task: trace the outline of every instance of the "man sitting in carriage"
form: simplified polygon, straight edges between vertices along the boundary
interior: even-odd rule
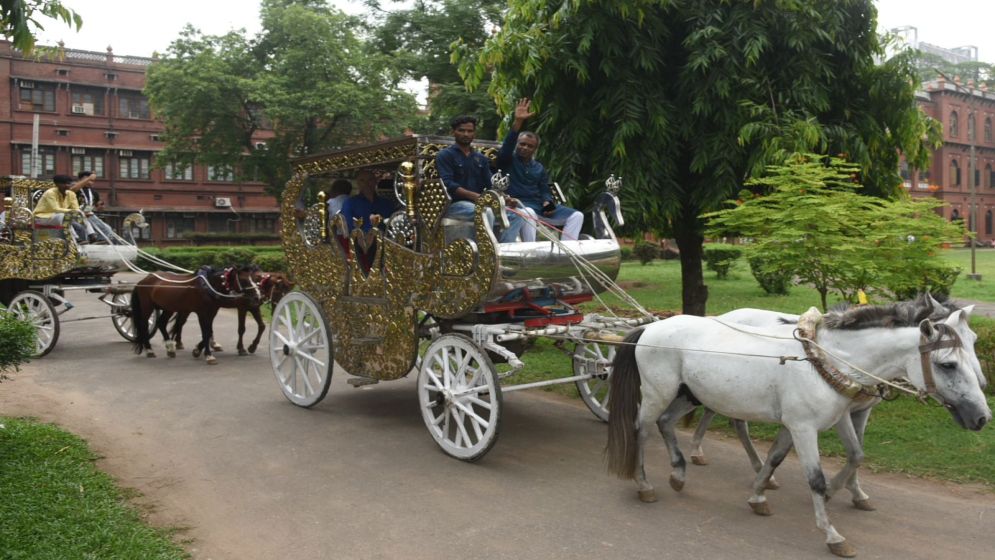
[[[62,226],[65,213],[73,211],[80,212],[80,208],[75,193],[69,190],[74,181],[72,177],[65,175],[57,175],[52,179],[56,186],[46,190],[39,200],[34,210],[35,224],[42,226]],[[96,241],[97,237],[92,227],[85,220],[82,224],[74,223],[71,232],[73,238],[78,240],[82,239],[91,242]]]
[[[583,223],[583,214],[575,209],[556,203],[549,187],[550,181],[547,172],[542,164],[533,158],[539,143],[539,138],[535,133],[522,130],[525,121],[534,115],[530,109],[530,100],[526,98],[519,101],[514,112],[512,126],[505,138],[497,157],[498,168],[509,176],[508,194],[520,200],[530,215],[529,223],[523,231],[524,238],[526,229],[532,228],[531,238],[535,239],[534,226],[535,220],[554,226],[562,226],[563,240],[578,240]]]
[[[452,200],[445,217],[468,221],[473,219],[475,203],[484,190],[490,188],[492,175],[488,158],[473,148],[472,143],[475,139],[477,118],[469,116],[460,116],[453,119],[451,123],[455,143],[447,148],[440,150],[436,157],[436,167],[439,175]],[[516,242],[520,232],[527,235],[523,228],[525,222],[523,218],[514,212],[506,211],[509,227],[502,232],[499,241],[503,243]],[[488,209],[488,223],[493,225],[493,217]],[[526,241],[534,241],[534,229],[530,239],[522,239]],[[516,205],[518,201],[509,201]]]

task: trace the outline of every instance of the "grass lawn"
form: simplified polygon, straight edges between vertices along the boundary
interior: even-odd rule
[[[146,526],[137,511],[127,504],[128,494],[117,488],[109,477],[96,469],[93,464],[95,457],[82,440],[53,426],[27,420],[0,417],[0,557],[5,559],[58,560],[74,558],[113,559],[181,559],[189,557],[166,533]]]
[[[960,429],[947,412],[934,404],[925,406],[908,397],[884,403],[875,408],[868,426],[865,444],[865,464],[871,468],[907,473],[963,482],[979,482],[995,489],[995,429],[990,427],[977,433]],[[705,280],[709,290],[708,314],[720,314],[736,308],[750,307],[797,313],[819,305],[819,294],[813,289],[795,286],[786,297],[766,295],[752,277],[747,264],[741,261],[733,267],[727,279],[719,280],[707,270]],[[628,293],[652,311],[680,311],[681,305],[680,262],[658,260],[644,266],[635,261],[623,264],[619,280]],[[514,384],[572,375],[570,359],[550,342],[541,340],[523,357],[526,367],[507,382]],[[995,302],[995,250],[977,249],[976,266],[983,279],[981,284],[966,280],[964,272],[953,288],[953,297]],[[821,435],[820,444],[823,454],[843,456],[842,447],[834,431]],[[970,253],[967,249],[944,250],[943,256],[969,271]],[[753,425],[750,430],[759,438],[772,439],[777,427],[770,425]],[[556,385],[543,389],[574,397],[579,396],[573,385]],[[974,317],[971,324],[992,329],[995,321]],[[725,421],[716,421],[713,428],[730,433]],[[621,304],[609,296],[605,301],[612,306]],[[838,301],[830,294],[829,305]],[[995,408],[995,398],[990,398],[991,405]]]

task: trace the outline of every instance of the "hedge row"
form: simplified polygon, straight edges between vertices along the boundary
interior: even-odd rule
[[[273,272],[278,271],[287,271],[282,246],[245,246],[243,247],[214,247],[150,248],[145,250],[155,257],[182,268],[190,270],[195,270],[205,265],[221,268],[234,265],[255,264],[265,271]],[[143,268],[159,270],[160,266],[147,260],[143,257],[138,264]]]

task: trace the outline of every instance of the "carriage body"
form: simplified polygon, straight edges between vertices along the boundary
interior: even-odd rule
[[[54,187],[52,182],[16,176],[0,177],[0,191],[4,192],[3,219],[0,225],[0,303],[34,324],[38,333],[38,357],[43,356],[53,349],[59,337],[59,316],[73,307],[66,294],[73,291],[103,292],[100,300],[109,305],[115,329],[126,339],[134,335],[126,317],[128,298],[123,287],[111,284],[111,277],[137,259],[139,249],[131,244],[81,245],[76,243],[69,232],[72,222],[84,219],[80,213],[67,213],[61,226],[40,226],[35,224],[32,195],[34,191]],[[136,214],[125,219],[135,221],[142,217]]]
[[[507,309],[509,295],[523,293],[553,293],[571,302],[585,301],[601,288],[584,280],[573,260],[579,255],[595,265],[605,276],[615,279],[621,263],[619,246],[603,212],[597,220],[602,238],[563,242],[563,246],[546,241],[499,244],[478,215],[474,223],[453,224],[445,216],[450,199],[435,170],[436,153],[452,143],[450,137],[414,136],[297,160],[294,175],[287,185],[282,202],[282,237],[289,267],[301,289],[320,304],[335,342],[335,361],[351,375],[378,380],[394,379],[407,375],[418,360],[419,320],[426,315],[452,323],[476,322],[492,308]],[[395,198],[405,207],[388,220],[386,232],[365,236],[356,228],[349,237],[340,217],[331,220],[323,214],[324,201],[304,204],[301,218],[301,194],[323,190],[336,178],[351,177],[362,168],[393,176],[404,161],[412,163],[413,192],[405,193],[401,181],[385,195]],[[500,193],[490,192],[478,202],[477,213],[502,206]],[[493,159],[500,144],[494,142],[477,142],[474,147]],[[368,270],[362,264],[373,261]]]

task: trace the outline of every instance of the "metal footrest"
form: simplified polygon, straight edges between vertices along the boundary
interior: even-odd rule
[[[358,388],[364,386],[378,384],[380,380],[368,378],[352,377],[347,380],[347,383],[355,388]]]

